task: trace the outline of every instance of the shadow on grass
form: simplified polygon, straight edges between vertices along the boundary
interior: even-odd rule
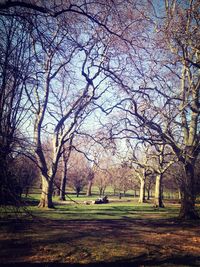
[[[39,202],[37,199],[29,197],[30,198],[23,197],[22,200],[22,206],[38,206]]]
[[[193,235],[198,237],[199,227],[199,222],[194,221],[182,222],[178,220],[167,219],[152,220],[146,219],[132,219],[128,218],[127,220],[98,220],[94,221],[88,220],[81,221],[73,220],[65,221],[67,220],[49,220],[45,219],[38,224],[33,221],[29,221],[21,223],[16,223],[14,230],[15,235],[22,233],[26,230],[36,232],[36,236],[32,236],[32,239],[27,239],[27,236],[20,236],[20,241],[15,237],[12,239],[4,240],[4,244],[2,244],[2,248],[9,248],[7,255],[7,257],[11,257],[13,261],[22,253],[21,257],[28,255],[28,250],[49,245],[59,244],[61,249],[65,245],[66,249],[73,245],[75,252],[81,252],[82,248],[81,244],[85,244],[85,246],[91,248],[91,252],[98,248],[99,241],[109,245],[107,251],[109,253],[115,245],[116,240],[120,245],[125,239],[128,246],[136,245],[141,248],[148,247],[153,247],[149,254],[145,253],[137,257],[133,257],[128,260],[127,258],[111,262],[104,262],[85,264],[70,264],[60,263],[61,259],[53,263],[28,263],[24,262],[1,265],[5,267],[10,266],[14,267],[15,266],[52,267],[56,266],[61,267],[71,267],[76,266],[91,267],[112,266],[116,267],[125,266],[180,266],[200,266],[200,256],[191,255],[192,252],[187,251],[187,256],[185,255],[186,251],[175,251],[176,255],[166,256],[165,252],[159,252],[162,251],[165,240],[161,238],[161,243],[154,240],[150,242],[144,238],[153,233],[167,233],[180,236],[179,229],[184,230],[185,227],[187,232],[181,233],[183,236],[183,241],[187,243],[188,229],[193,231]],[[38,233],[44,233],[47,229],[50,231],[44,239],[38,238]],[[90,246],[91,243],[83,242],[85,240],[91,242],[95,240],[94,244]],[[174,243],[177,244],[178,240],[175,235]],[[4,222],[4,226],[8,227],[8,222]],[[82,239],[82,243],[76,242]],[[130,241],[135,238],[135,242]],[[53,248],[50,245],[50,251]],[[15,225],[11,224],[12,228]],[[102,259],[105,259],[104,254]]]
[[[91,263],[87,264],[71,263],[73,264],[65,263],[58,263],[60,262],[50,263],[46,262],[40,263],[28,263],[24,262],[8,264],[3,264],[0,266],[5,267],[10,267],[19,266],[24,267],[28,266],[33,267],[75,267],[73,266],[82,267],[121,267],[148,266],[155,266],[153,267],[162,266],[192,266],[196,267],[200,266],[200,256],[196,257],[188,255],[184,255],[186,256],[167,257],[163,259],[155,259],[147,260],[143,259],[143,256],[138,257],[127,261],[104,262]]]

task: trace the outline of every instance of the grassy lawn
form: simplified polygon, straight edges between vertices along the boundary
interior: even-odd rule
[[[18,218],[16,219],[15,209],[1,208],[0,249],[0,261],[2,264],[17,263],[21,265],[30,263],[41,264],[45,266],[58,266],[64,264],[71,266],[74,264],[93,266],[200,266],[200,227],[199,222],[190,221],[186,222],[181,222],[176,219],[178,214],[179,204],[166,203],[166,208],[162,209],[157,209],[153,208],[152,203],[139,204],[133,198],[127,197],[121,199],[110,197],[110,203],[98,205],[86,205],[83,201],[95,199],[96,197],[87,198],[83,196],[77,198],[72,195],[69,196],[77,202],[66,201],[62,203],[56,198],[54,199],[55,203],[55,209],[37,209],[38,195],[32,195],[29,199],[29,205],[24,208],[30,212],[30,215],[25,212],[23,208],[18,211]]]
[[[120,219],[153,218],[173,218],[178,216],[178,212],[179,204],[166,204],[165,209],[161,208],[160,209],[154,208],[151,202],[142,204],[139,204],[137,199],[132,198],[128,197],[124,197],[121,199],[114,197],[109,198],[109,203],[101,205],[95,205],[93,204],[87,205],[83,202],[87,201],[90,202],[98,197],[94,196],[90,197],[82,196],[78,197],[78,198],[73,195],[68,195],[73,201],[68,200],[63,202],[59,201],[58,197],[54,197],[55,209],[38,209],[37,205],[39,201],[39,195],[31,195],[26,202],[29,204],[21,208],[16,212],[15,208],[11,207],[6,207],[6,210],[2,208],[1,211],[1,217],[4,218],[8,217],[11,218],[17,216],[21,218],[27,217],[27,211],[31,213],[34,217],[41,218],[46,218],[56,220],[101,220],[110,219],[115,220]]]

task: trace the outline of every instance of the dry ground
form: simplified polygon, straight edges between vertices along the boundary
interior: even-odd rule
[[[111,220],[53,220],[43,218],[38,221],[17,222],[13,223],[7,221],[1,222],[0,237],[0,262],[5,264],[14,263],[22,266],[28,263],[39,263],[45,266],[61,266],[65,263],[70,264],[94,266],[200,266],[200,227],[199,222],[187,222],[183,223],[173,219],[157,219],[153,218],[137,219]]]

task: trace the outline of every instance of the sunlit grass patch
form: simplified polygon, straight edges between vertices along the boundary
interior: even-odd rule
[[[105,204],[96,205],[94,204],[89,205],[81,204],[77,204],[72,202],[64,205],[55,205],[55,210],[45,209],[38,209],[37,207],[33,206],[30,207],[30,211],[36,216],[59,220],[92,220],[126,219],[140,218],[145,217],[145,218],[149,217],[169,218],[177,216],[178,212],[178,206],[169,206],[165,208],[160,209],[154,208],[152,204],[150,203],[141,204],[128,202],[116,202]]]
[[[36,206],[39,202],[39,194],[31,194],[27,199],[23,199],[25,204],[21,208],[15,209],[11,206],[3,207],[0,208],[1,218],[14,218],[16,213],[18,217],[23,218],[32,216],[40,218],[46,218],[56,220],[116,220],[146,218],[153,219],[153,218],[162,219],[177,218],[180,206],[179,204],[173,204],[169,202],[166,202],[165,208],[154,208],[153,203],[151,202],[140,204],[135,198],[125,197],[119,200],[119,198],[115,197],[110,197],[110,202],[106,204],[93,204],[88,205],[84,204],[84,201],[88,201],[92,203],[92,200],[96,198],[96,196],[89,197],[83,196],[77,199],[74,195],[70,195],[70,199],[71,198],[77,202],[69,201],[61,202],[58,197],[54,197],[55,209],[50,209],[46,208],[40,209]]]

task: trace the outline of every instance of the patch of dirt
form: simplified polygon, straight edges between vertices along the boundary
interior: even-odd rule
[[[52,263],[91,264],[110,263],[114,264],[125,263],[137,263],[146,265],[161,266],[175,266],[187,264],[191,266],[200,266],[200,229],[199,222],[194,222],[180,223],[179,221],[169,220],[136,219],[85,221],[67,221],[49,220],[37,221],[17,222],[10,224],[9,223],[2,225],[0,232],[0,257],[1,263]]]

